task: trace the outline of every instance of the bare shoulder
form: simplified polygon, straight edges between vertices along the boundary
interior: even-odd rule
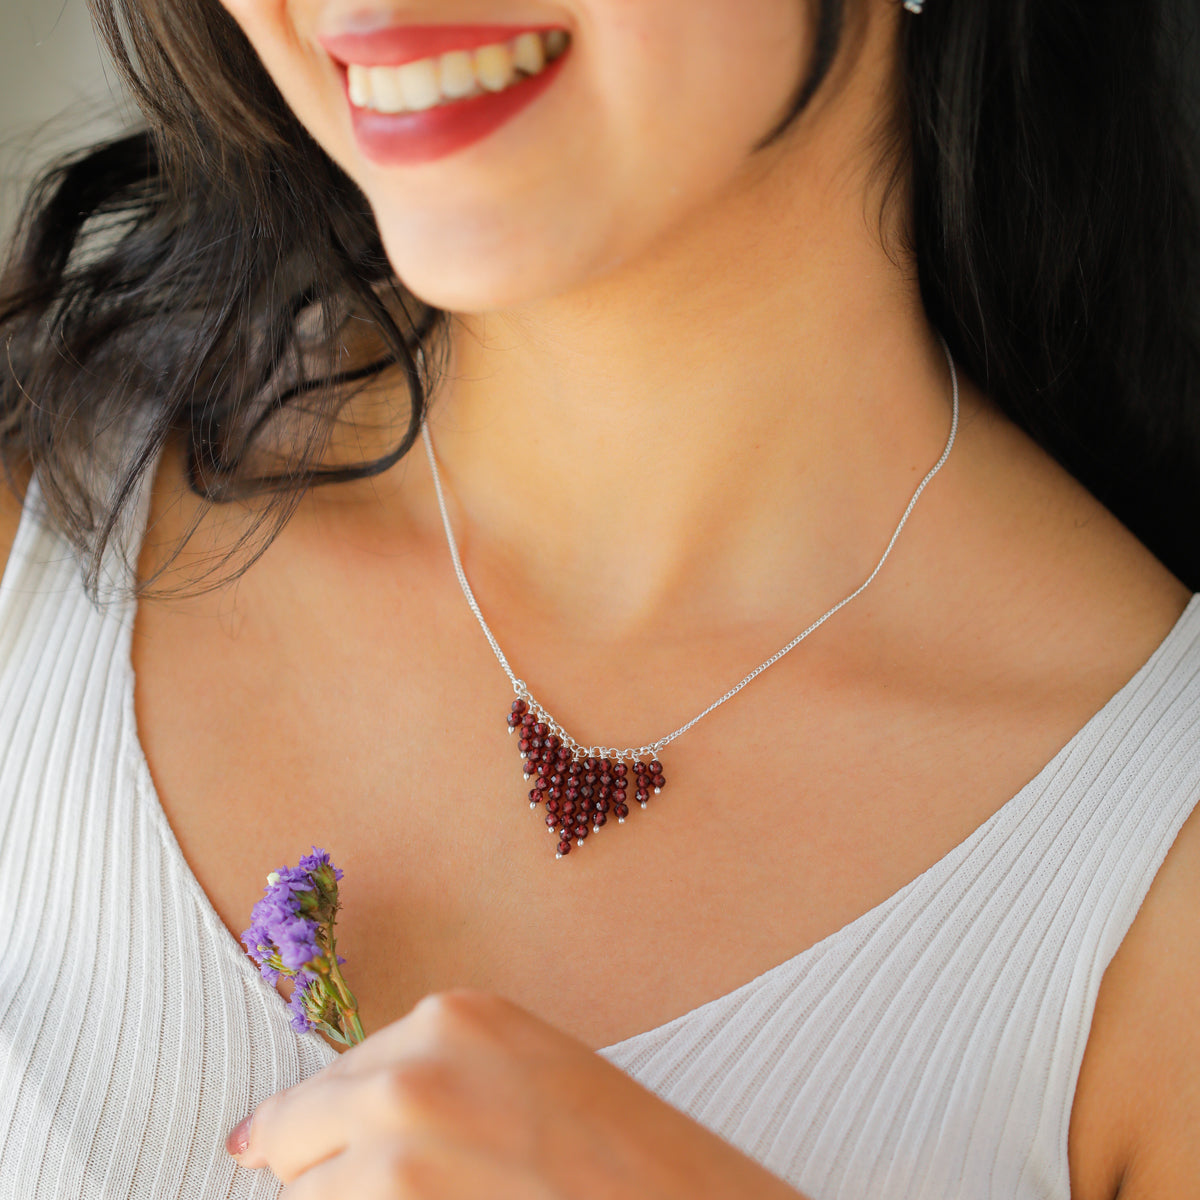
[[[943,505],[929,527],[937,532],[938,568],[925,574],[937,584],[924,589],[924,599],[934,604],[940,625],[928,631],[946,662],[961,665],[974,690],[986,700],[980,717],[998,723],[1005,743],[1037,746],[1029,761],[1043,763],[1142,667],[1176,625],[1192,592],[1102,504],[1031,439],[971,390],[964,389],[960,460],[946,463],[952,485],[935,502]]]
[[[1003,570],[986,577],[997,598],[983,601],[999,650],[1024,664],[1028,697],[1059,687],[1080,698],[1084,717],[1132,677],[1173,629],[1192,593],[1108,511],[1008,423],[983,411],[974,428],[978,449],[971,463],[974,507],[969,515],[981,531],[971,550],[981,559],[1003,564]],[[1161,1197],[1200,1197],[1200,856],[1200,810],[1195,810],[1178,836],[1102,981],[1070,1117],[1069,1150],[1072,1200],[1148,1200]],[[1199,724],[1190,737],[1200,743]]]
[[[1125,939],[1104,976],[1079,1081],[1070,1132],[1073,1171],[1072,1195],[1080,1200],[1148,1200],[1152,1198],[1197,1196],[1200,1178],[1200,809],[1195,809],[1179,834]]]
[[[16,537],[22,510],[22,498],[14,494],[0,475],[0,577],[2,575]],[[23,493],[28,484],[30,473],[25,469],[17,472],[17,482]]]

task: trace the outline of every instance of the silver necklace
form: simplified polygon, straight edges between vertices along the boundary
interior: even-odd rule
[[[953,392],[953,413],[949,435],[940,457],[916,488],[883,553],[867,579],[700,713],[668,735],[640,747],[585,746],[575,740],[534,697],[526,683],[515,674],[485,619],[467,579],[453,532],[427,421],[421,427],[445,533],[458,582],[499,663],[511,681],[516,697],[507,719],[510,734],[520,734],[520,750],[526,780],[534,785],[529,793],[530,807],[546,804],[545,826],[558,837],[557,858],[569,854],[573,838],[581,848],[590,833],[598,833],[612,813],[622,825],[630,812],[629,795],[645,810],[651,795],[661,793],[666,781],[659,755],[663,749],[733,697],[859,595],[872,583],[883,567],[924,490],[945,464],[956,440],[959,421],[959,382],[952,354],[943,337],[942,344],[949,365]]]

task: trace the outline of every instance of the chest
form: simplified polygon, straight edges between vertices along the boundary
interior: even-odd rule
[[[618,1051],[613,1060],[809,1194],[821,1195],[834,1179],[864,1195],[881,1191],[898,1166],[924,1182],[905,1194],[946,1195],[952,1182],[1009,1196],[1067,1195],[1060,1144],[1052,1138],[1030,1150],[1028,1118],[1070,1104],[1069,1089],[1046,1094],[1041,1077],[1027,1079],[1016,1121],[986,1119],[983,1066],[1045,1061],[1054,1040],[1033,1042],[1030,1005],[1002,1006],[1029,979],[1070,981],[1072,958],[1049,951],[1050,973],[1034,971],[1028,957],[1049,945],[1039,926],[1016,940],[1021,956],[975,952],[965,993],[960,948],[979,927],[999,927],[989,909],[1012,912],[1013,890],[1034,895],[1036,881],[1010,877],[1010,863],[1000,866],[1005,888],[975,887],[971,904],[936,905],[944,870],[904,910],[908,915],[887,954],[858,952],[862,937],[836,937],[812,965],[696,1021],[652,1055]],[[586,881],[554,892],[527,884],[539,868],[619,861],[601,858],[602,839],[564,862],[518,854],[518,836],[480,856],[473,871],[449,870],[461,839],[434,837],[439,821],[421,822],[416,806],[399,811],[420,827],[407,854],[403,839],[378,845],[396,825],[325,815],[327,797],[318,796],[291,827],[253,773],[254,756],[238,753],[228,760],[249,765],[245,787],[229,773],[196,805],[165,800],[176,829],[192,836],[191,864],[216,873],[204,886],[242,924],[233,891],[246,881],[227,866],[243,845],[253,866],[275,822],[286,837],[329,833],[348,872],[346,925],[352,982],[369,1004],[367,1028],[376,1030],[423,985],[475,984],[530,997],[524,1003],[601,1046],[617,1039],[600,1021],[631,1017],[638,1033],[673,1015],[658,996],[687,1009],[696,966],[712,971],[699,1004],[744,981],[730,952],[760,931],[759,949],[779,956],[804,891],[779,892],[797,862],[789,848],[728,864],[708,841],[679,872],[659,858],[660,892],[637,891],[638,872],[542,877]],[[106,1113],[103,1098],[135,1095],[135,1081],[154,1082],[147,1104],[117,1104],[117,1118],[155,1116],[155,1127],[87,1126],[97,1144],[164,1144],[163,1129],[203,1120],[193,1144],[213,1146],[245,1109],[246,1086],[257,1099],[322,1067],[312,1054],[299,1062],[284,1018],[241,981],[229,948],[192,902],[182,863],[154,833],[145,795],[127,786],[97,796],[98,806],[120,805],[115,828],[144,828],[149,855],[103,852],[113,894],[135,898],[133,908],[109,902],[35,912],[38,888],[21,888],[14,927],[64,948],[62,988],[2,988],[11,1003],[0,1030],[11,1050],[4,1070],[12,1088],[37,1078],[36,1096],[56,1097],[69,1068],[71,1093],[97,1097],[89,1113]],[[305,772],[287,769],[299,743],[262,720],[249,732],[230,720],[197,748],[220,759],[222,749],[261,735],[275,768],[262,777],[281,782],[301,805]],[[97,897],[103,877],[91,822],[56,819],[58,844],[92,848],[79,859],[79,883]],[[112,1195],[159,1194],[163,1169],[181,1173],[194,1158],[177,1139],[155,1179],[113,1188]],[[533,903],[526,924],[545,940],[522,959],[532,939],[509,936],[497,881],[511,889],[511,910]],[[88,1059],[35,1053],[63,1029],[81,1029],[80,1045],[104,1047]],[[745,865],[764,871],[779,863],[765,906],[742,903],[728,922],[721,911],[758,890]],[[21,809],[80,803],[80,786],[22,797]],[[48,879],[67,859],[59,853],[29,860],[29,879]],[[203,1031],[203,1051],[172,1059],[180,1030]],[[1019,1054],[996,1054],[995,1037],[1012,1036],[1013,1016],[1020,1017]],[[46,1040],[30,1039],[21,1013],[44,1010]],[[689,844],[665,822],[655,840],[686,853]],[[187,757],[198,747],[181,739],[168,763],[199,770]],[[182,709],[199,724],[202,672]],[[908,1116],[930,1106],[936,1117],[915,1138]],[[1029,870],[1037,865],[1007,836],[994,839]],[[856,925],[873,940],[888,922],[870,913]],[[6,972],[40,961],[27,954],[5,957]],[[578,977],[601,958],[591,996]],[[104,969],[103,985],[79,989],[89,970]],[[162,973],[159,932],[175,950]],[[659,912],[651,902],[665,896],[679,909]],[[63,1001],[87,995],[86,1015]],[[1067,1008],[1065,1026],[1078,1029],[1078,1011]],[[630,836],[649,809],[621,828]],[[605,927],[625,932],[633,934],[605,941]],[[862,1152],[844,1150],[847,1129]],[[836,872],[818,877],[835,891]],[[389,848],[405,856],[388,866]],[[817,854],[804,862],[818,876]]]
[[[668,785],[620,824],[615,819],[560,861],[541,806],[531,809],[518,746],[504,723],[512,691],[460,598],[433,585],[383,599],[363,581],[332,596],[291,591],[283,578],[224,607],[140,606],[133,640],[139,733],[165,813],[193,872],[231,934],[241,933],[267,872],[321,845],[346,872],[338,943],[369,1030],[401,1017],[425,993],[463,985],[497,991],[597,1049],[659,1026],[783,963],[879,904],[950,851],[1022,786],[1069,734],[1072,713],[1036,730],[1003,688],[947,689],[933,703],[874,662],[833,667],[822,649],[779,665],[662,752]],[[557,645],[551,636],[544,648],[563,723],[586,736],[598,713],[615,725],[605,744],[639,744],[647,731],[700,707],[755,652],[750,645],[716,645],[691,656],[668,644],[635,675],[586,646]]]

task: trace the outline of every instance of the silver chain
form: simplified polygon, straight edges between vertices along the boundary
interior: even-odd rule
[[[582,746],[563,729],[534,697],[525,682],[516,675],[486,621],[467,579],[452,529],[427,420],[422,425],[422,432],[447,541],[458,581],[469,606],[518,696],[576,758],[593,758],[632,763],[642,759],[656,757],[661,750],[719,707],[731,699],[762,673],[780,660],[842,608],[856,598],[872,583],[883,567],[924,490],[945,464],[955,443],[959,422],[959,382],[953,357],[943,337],[942,344],[950,369],[953,394],[953,411],[950,432],[942,454],[917,487],[877,564],[862,584],[832,607],[773,655],[754,669],[722,696],[675,731],[645,746],[621,749],[612,747]]]

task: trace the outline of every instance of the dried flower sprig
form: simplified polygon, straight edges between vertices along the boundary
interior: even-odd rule
[[[352,1045],[366,1040],[355,999],[340,970],[345,960],[337,955],[334,928],[339,907],[338,884],[344,873],[332,865],[329,854],[313,846],[311,855],[303,856],[297,868],[283,867],[269,875],[264,897],[253,908],[251,925],[242,935],[243,943],[264,977],[272,986],[283,976],[296,980],[290,1002],[292,1025],[299,1033],[319,1029],[341,1044]]]

